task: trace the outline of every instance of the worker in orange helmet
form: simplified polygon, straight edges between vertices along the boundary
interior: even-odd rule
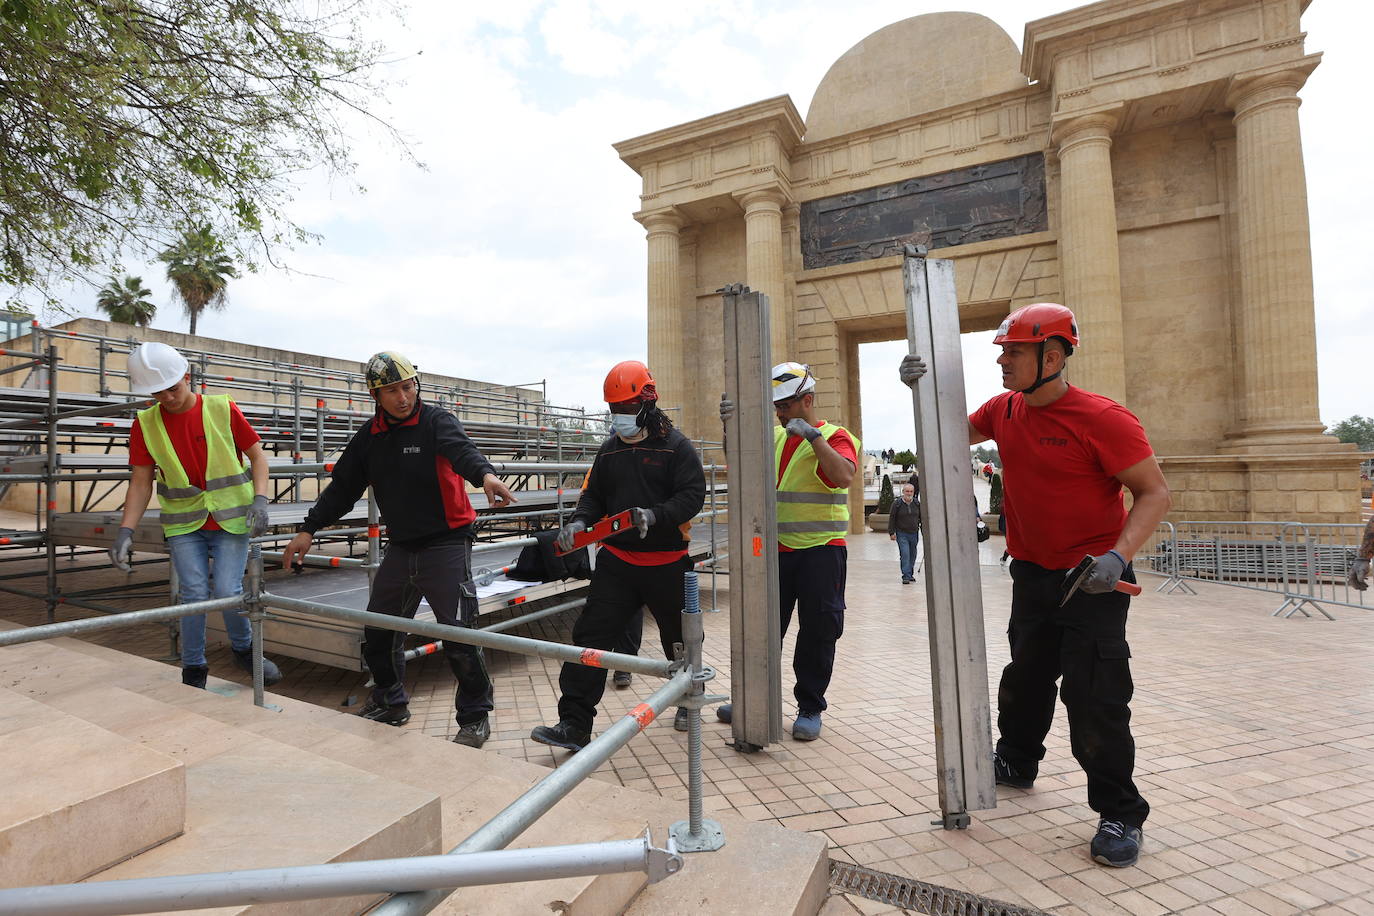
[[[700,512],[706,495],[703,466],[692,444],[657,406],[658,392],[647,366],[633,359],[616,364],[603,383],[613,431],[599,449],[574,513],[560,531],[556,543],[562,552],[571,549],[575,536],[602,518],[630,510],[633,528],[603,540],[586,603],[571,635],[575,645],[611,651],[622,646],[628,624],[646,605],[657,623],[665,657],[672,659],[674,643],[681,642],[681,614],[684,604],[684,574],[689,567],[683,527]],[[605,690],[606,670],[565,662],[560,675],[559,722],[532,729],[531,740],[577,752],[589,742],[596,709]],[[674,724],[678,731],[687,731],[687,710],[679,708]]]

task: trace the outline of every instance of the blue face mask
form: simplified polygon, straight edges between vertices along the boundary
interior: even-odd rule
[[[640,436],[643,431],[641,427],[637,425],[637,415],[613,414],[611,416],[611,423],[615,433],[628,440]]]

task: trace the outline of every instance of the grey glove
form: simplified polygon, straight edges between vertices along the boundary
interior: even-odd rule
[[[805,437],[810,442],[821,436],[821,431],[803,419],[799,417],[791,420],[786,424],[784,428],[789,435]]]
[[[1347,582],[1350,587],[1360,591],[1364,591],[1368,588],[1367,581],[1370,570],[1371,562],[1370,558],[1357,558],[1353,562],[1347,577]]]
[[[728,394],[722,394],[719,406],[719,415],[722,423],[727,422],[734,414],[736,410],[736,406],[734,402],[728,398]]]
[[[247,511],[245,518],[249,536],[254,538],[259,537],[266,533],[269,523],[267,509],[268,497],[264,495],[255,495],[253,502]]]
[[[1094,558],[1095,563],[1092,573],[1082,582],[1081,591],[1090,594],[1102,594],[1113,591],[1125,570],[1127,563],[1123,556],[1114,550],[1110,550],[1106,553]]]
[[[899,369],[899,376],[902,382],[909,386],[914,386],[929,370],[921,356],[914,353],[908,353],[901,361]]]
[[[555,542],[557,548],[561,553],[566,553],[572,550],[574,537],[587,529],[586,523],[580,520],[574,520],[566,524],[560,529]]]
[[[655,524],[656,518],[655,514],[652,510],[635,507],[630,510],[632,523],[639,531],[641,539],[647,537],[649,527]]]
[[[110,548],[108,553],[112,564],[126,573],[132,571],[131,561],[132,545],[134,530],[128,527],[120,527],[114,543]]]

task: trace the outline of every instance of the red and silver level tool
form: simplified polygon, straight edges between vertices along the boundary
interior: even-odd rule
[[[599,542],[611,536],[634,528],[631,518],[632,510],[628,509],[615,515],[604,518],[585,530],[574,535],[572,548],[567,552],[555,550],[557,556],[562,556],[594,543]]]

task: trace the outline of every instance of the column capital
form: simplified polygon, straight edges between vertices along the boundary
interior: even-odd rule
[[[1235,118],[1240,119],[1259,110],[1276,104],[1297,106],[1301,102],[1296,96],[1320,61],[1321,54],[1314,54],[1301,59],[1262,69],[1233,75],[1226,90],[1225,103],[1233,109]]]
[[[1057,146],[1060,155],[1074,147],[1083,144],[1102,144],[1110,146],[1111,136],[1120,122],[1120,108],[1071,117],[1052,124],[1052,139]]]
[[[737,192],[731,194],[744,209],[747,216],[755,212],[764,211],[772,211],[780,213],[785,205],[791,202],[791,198],[780,185],[771,185],[763,187]]]
[[[634,218],[643,225],[649,235],[664,233],[677,234],[688,221],[681,213],[674,208],[670,207],[651,211],[642,211],[634,214]]]

